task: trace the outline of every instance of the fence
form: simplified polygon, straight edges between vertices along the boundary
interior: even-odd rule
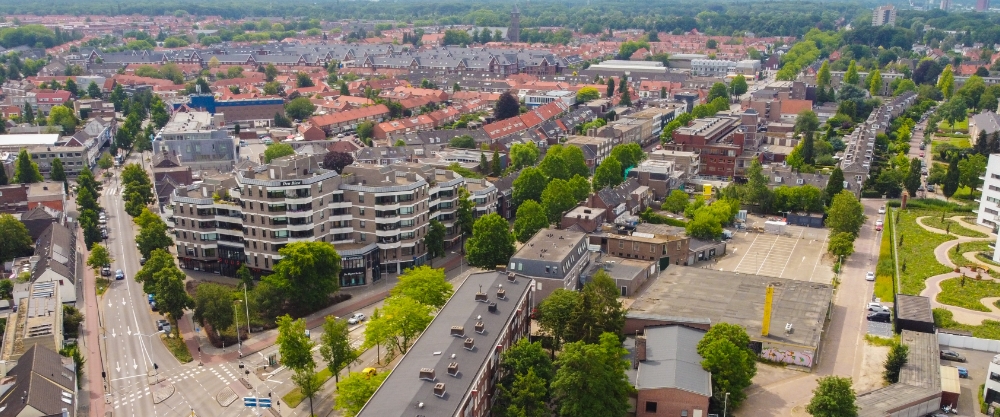
[[[996,353],[1000,353],[1000,340],[986,339],[977,338],[973,337],[942,333],[938,333],[939,344],[951,347],[990,352]]]

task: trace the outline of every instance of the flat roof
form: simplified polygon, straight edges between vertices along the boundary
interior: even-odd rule
[[[901,342],[909,347],[908,361],[900,371],[899,383],[904,383],[913,386],[941,390],[940,359],[940,349],[937,335],[932,333],[924,333],[907,330],[903,330],[901,334]]]
[[[859,394],[856,398],[856,404],[858,408],[858,417],[884,417],[894,412],[913,404],[918,404],[935,397],[940,397],[940,389],[935,390],[898,383],[869,392]]]
[[[58,134],[6,134],[4,135],[0,135],[0,146],[16,146],[39,145],[53,145],[59,141],[60,135]]]
[[[926,322],[933,323],[934,321],[930,301],[928,297],[917,296],[898,294],[895,300],[896,315],[898,320],[905,320]]]
[[[514,308],[530,288],[532,280],[520,276],[515,282],[510,282],[504,272],[491,271],[473,274],[456,290],[454,295],[438,313],[428,327],[399,362],[358,415],[362,417],[379,417],[421,415],[427,417],[451,417],[457,414],[471,391],[477,375],[493,355],[495,347],[515,312]],[[488,295],[489,301],[497,303],[498,313],[488,312],[488,303],[475,301],[475,295],[481,290]],[[421,380],[419,376],[423,368],[435,369],[435,381]],[[445,383],[446,393],[442,398],[434,395],[434,385],[439,382]],[[451,335],[451,326],[464,326],[465,337],[456,337]],[[455,377],[447,373],[450,362],[458,362],[459,372]],[[472,350],[465,349],[464,342],[466,337],[474,338],[476,348]],[[508,294],[504,299],[498,299],[495,294],[501,284]],[[483,322],[485,331],[481,334],[474,331],[477,321]],[[417,403],[422,403],[424,408],[416,409]]]
[[[564,259],[578,246],[579,242],[587,237],[586,233],[569,230],[559,230],[548,228],[537,232],[510,260],[526,258],[536,260],[543,256],[541,252],[544,252],[544,259],[555,260],[560,261]]]
[[[691,267],[673,265],[663,270],[631,306],[630,312],[659,316],[681,317],[687,319],[709,319],[713,324],[723,322],[743,326],[752,339],[793,344],[814,348],[818,347],[825,319],[832,300],[833,288],[827,284]],[[761,337],[761,331],[766,288],[769,284],[774,286],[770,335]],[[785,332],[785,323],[792,323],[792,332]]]

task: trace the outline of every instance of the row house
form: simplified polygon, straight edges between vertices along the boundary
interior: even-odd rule
[[[375,126],[374,133],[374,138],[383,140],[396,135],[404,134],[411,131],[432,130],[436,127],[433,119],[426,115],[419,115],[408,118],[399,119],[383,122]]]
[[[609,156],[614,143],[611,138],[586,136],[570,136],[565,143],[566,146],[574,146],[579,148],[583,151],[586,164],[592,173],[595,171],[597,166],[601,164],[605,158]]]
[[[310,118],[310,124],[323,130],[328,134],[334,134],[349,130],[353,131],[361,122],[369,121],[380,122],[389,116],[389,110],[387,106],[380,104],[374,106],[364,107],[326,115],[314,116]]]

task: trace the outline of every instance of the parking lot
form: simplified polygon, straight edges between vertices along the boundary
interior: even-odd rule
[[[711,266],[713,269],[823,283],[831,283],[835,275],[832,270],[832,261],[825,255],[828,230],[788,225],[782,235],[753,232],[737,232],[727,245],[727,254]]]
[[[964,378],[960,379],[961,392],[958,407],[958,415],[967,416],[984,416],[985,414],[980,413],[977,405],[979,388],[986,380],[988,371],[989,363],[996,354],[990,352],[978,351],[966,349],[952,348],[941,344],[940,349],[944,350],[947,349],[955,351],[967,358],[967,363],[954,362],[947,360],[941,360],[942,366],[958,366],[966,368],[969,373],[969,378]]]

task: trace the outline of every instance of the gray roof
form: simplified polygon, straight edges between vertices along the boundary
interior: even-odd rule
[[[909,347],[909,353],[907,362],[900,371],[899,383],[940,390],[941,386],[940,368],[941,364],[940,357],[940,349],[937,335],[932,333],[926,333],[907,330],[903,330],[901,334],[901,342]]]
[[[971,116],[970,123],[974,124],[978,129],[988,135],[1000,130],[1000,116],[992,111],[984,111],[984,112]]]
[[[926,297],[898,294],[895,300],[896,318],[902,320],[906,320],[927,322],[934,323],[930,300]]]
[[[400,361],[358,415],[360,417],[417,416],[415,405],[421,403],[425,404],[418,414],[426,417],[451,417],[457,414],[471,392],[477,375],[485,367],[495,351],[516,313],[515,308],[527,293],[532,281],[522,277],[513,282],[508,281],[506,273],[493,271],[473,274],[456,290],[454,295],[438,313],[429,326]],[[451,326],[464,326],[466,337],[474,338],[476,347],[471,351],[464,348],[464,338],[451,336]],[[498,313],[489,312],[487,303],[475,301],[475,296],[480,290],[488,295],[490,302],[497,302]],[[434,382],[418,379],[421,368],[434,368],[436,378]],[[446,395],[438,398],[433,392],[435,382],[446,383]],[[458,362],[459,372],[457,376],[448,375],[447,368],[450,362]],[[495,295],[501,284],[508,294],[504,299],[498,299]],[[473,332],[477,321],[482,321],[485,331],[481,334]]]
[[[712,395],[711,380],[711,373],[703,369],[701,365],[702,358],[697,352],[697,345],[706,332],[702,330],[678,325],[647,327],[645,331],[645,360],[639,361],[634,383],[636,389],[674,388],[709,397]]]
[[[73,282],[76,282],[75,271],[76,252],[75,235],[71,230],[57,223],[54,223],[44,231],[36,242],[34,254],[40,258],[35,270],[35,275],[31,278],[36,279],[47,270],[50,269]]]
[[[0,410],[0,417],[9,417],[18,416],[28,405],[47,416],[58,416],[64,408],[69,412],[69,416],[74,416],[76,408],[73,403],[77,401],[75,374],[74,367],[57,353],[38,344],[34,344],[19,358],[16,365],[8,372],[8,376],[13,377],[12,385],[0,386],[0,404],[6,404]]]
[[[909,405],[923,402],[928,399],[941,396],[941,389],[935,390],[896,383],[870,392],[858,394],[856,401],[858,408],[858,417],[884,417]]]

